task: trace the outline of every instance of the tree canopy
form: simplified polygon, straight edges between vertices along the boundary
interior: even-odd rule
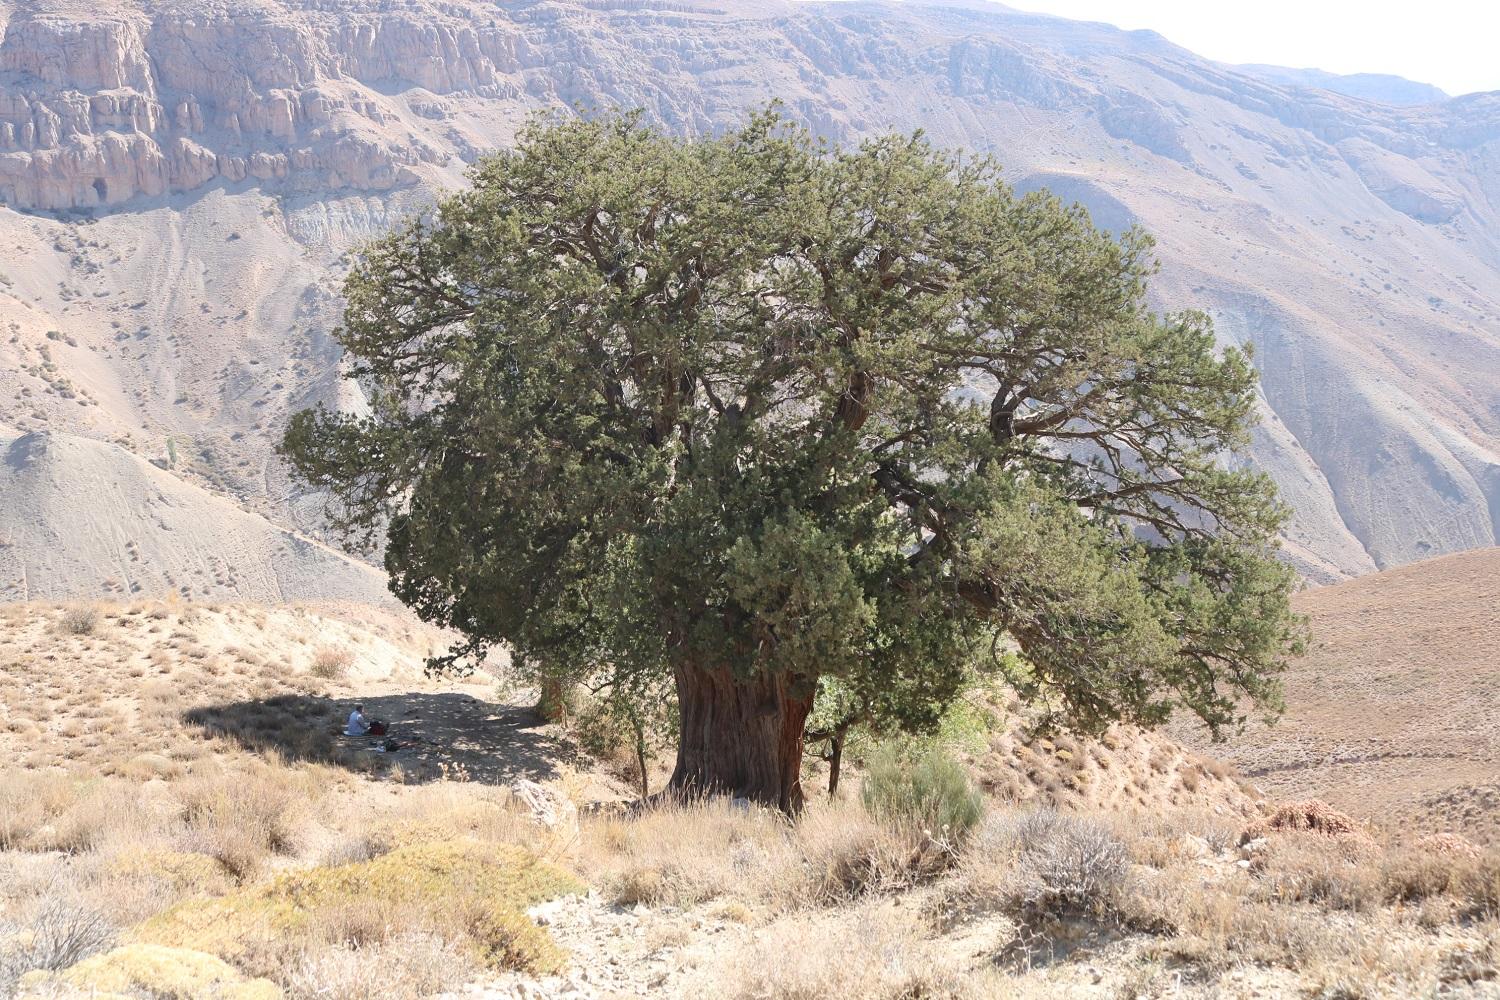
[[[632,115],[534,120],[514,145],[475,166],[471,185],[367,248],[348,278],[340,341],[370,402],[367,414],[308,411],[293,418],[282,448],[305,481],[333,494],[336,524],[361,542],[383,541],[393,592],[425,619],[460,631],[468,655],[503,641],[523,664],[610,676],[623,684],[674,680],[681,717],[677,788],[730,791],[796,809],[803,724],[819,677],[836,677],[885,717],[916,727],[935,719],[971,670],[997,670],[1022,697],[1085,731],[1122,719],[1150,726],[1184,707],[1217,731],[1241,720],[1248,706],[1277,707],[1276,674],[1298,645],[1301,625],[1288,606],[1294,575],[1276,556],[1283,511],[1267,478],[1236,461],[1255,411],[1255,373],[1242,350],[1218,346],[1204,314],[1155,315],[1145,303],[1152,242],[1137,230],[1114,238],[1044,192],[1014,196],[993,161],[936,150],[922,136],[888,135],[836,150],[768,110],[719,138],[673,138]]]

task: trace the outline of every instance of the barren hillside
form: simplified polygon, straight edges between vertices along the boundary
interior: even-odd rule
[[[250,600],[276,603],[323,599],[392,604],[381,571],[248,512],[113,445],[67,434],[36,432],[20,435],[0,425],[0,602],[81,596],[158,597],[170,592],[183,598]]]
[[[1254,725],[1248,734],[1207,750],[1231,761],[1273,798],[1319,796],[1346,810],[1396,828],[1448,829],[1500,843],[1500,549],[1493,548],[1426,561],[1300,595],[1298,605],[1311,618],[1315,641],[1308,655],[1296,663],[1286,680],[1287,715],[1275,726]],[[1186,728],[1181,734],[1191,743],[1198,742]]]
[[[461,178],[465,162],[505,141],[528,111],[574,104],[637,106],[682,132],[713,131],[775,96],[824,135],[848,142],[878,130],[924,128],[938,142],[997,155],[1022,187],[1048,186],[1113,230],[1141,222],[1160,236],[1160,304],[1210,310],[1224,337],[1256,346],[1268,415],[1254,450],[1298,511],[1288,537],[1299,566],[1320,581],[1495,542],[1500,492],[1500,173],[1500,99],[1488,94],[1401,108],[1312,88],[1313,76],[1236,70],[1200,59],[1157,36],[985,7],[922,3],[740,4],[568,3],[365,3],[0,0],[0,276],[0,419],[24,431],[47,427],[116,442],[148,459],[178,452],[177,472],[285,525],[316,530],[316,506],[294,495],[269,451],[289,410],[317,400],[359,405],[335,388],[336,350],[330,345],[342,252]]]

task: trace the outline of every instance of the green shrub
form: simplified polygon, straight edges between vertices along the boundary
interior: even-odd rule
[[[910,824],[926,831],[934,838],[955,841],[962,839],[979,823],[984,811],[983,795],[975,788],[963,766],[941,749],[929,749],[913,759],[906,758],[895,745],[884,745],[872,756],[863,788],[865,806],[875,815],[892,822]]]

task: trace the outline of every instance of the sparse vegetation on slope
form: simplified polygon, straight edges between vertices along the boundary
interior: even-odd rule
[[[1297,595],[1295,605],[1311,617],[1315,642],[1286,675],[1288,714],[1272,727],[1253,720],[1245,733],[1221,747],[1210,746],[1199,733],[1183,725],[1171,730],[1177,740],[1233,763],[1269,794],[1282,799],[1321,798],[1337,809],[1396,834],[1407,829],[1444,830],[1478,842],[1500,845],[1500,725],[1500,673],[1500,547],[1438,558]]]
[[[616,803],[575,815],[567,805],[634,798],[632,787],[568,768],[567,736],[555,727],[520,726],[475,683],[444,692],[416,669],[430,638],[396,621],[376,635],[331,612],[161,604],[100,608],[96,632],[80,637],[57,627],[65,608],[34,605],[0,614],[5,716],[28,724],[0,728],[0,977],[48,1000],[110,990],[156,997],[390,995],[429,997],[477,983],[493,997],[823,997],[829,989],[867,997],[1184,998],[1339,996],[1401,1000],[1443,989],[1480,994],[1500,977],[1500,855],[1455,836],[1403,841],[1323,807],[1270,808],[1163,739],[1115,729],[1102,741],[1030,734],[994,719],[969,727],[946,746],[986,788],[984,818],[967,837],[951,838],[902,812],[864,806],[865,751],[851,755],[842,796],[815,795],[799,821],[722,799],[635,810]],[[360,762],[384,756],[321,742],[340,719],[290,711],[283,684],[336,704],[390,697],[398,733],[453,733],[456,746],[428,747],[412,767]],[[196,721],[201,706],[270,704],[261,737]],[[311,677],[315,654],[332,640],[359,653],[343,681]],[[85,746],[73,725],[114,703],[130,729]],[[431,715],[423,698],[452,693],[463,715]],[[547,786],[534,794],[508,788],[516,767]],[[1092,769],[1076,790],[1062,781],[1081,759]],[[106,769],[116,739],[131,766]],[[69,685],[81,671],[93,682],[82,695]],[[1182,779],[1203,770],[1195,792]],[[943,743],[917,742],[916,756]]]

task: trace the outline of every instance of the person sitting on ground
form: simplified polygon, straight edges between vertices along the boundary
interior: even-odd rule
[[[346,726],[345,735],[359,737],[369,735],[371,728],[371,724],[365,717],[363,704],[358,704],[350,714]]]

